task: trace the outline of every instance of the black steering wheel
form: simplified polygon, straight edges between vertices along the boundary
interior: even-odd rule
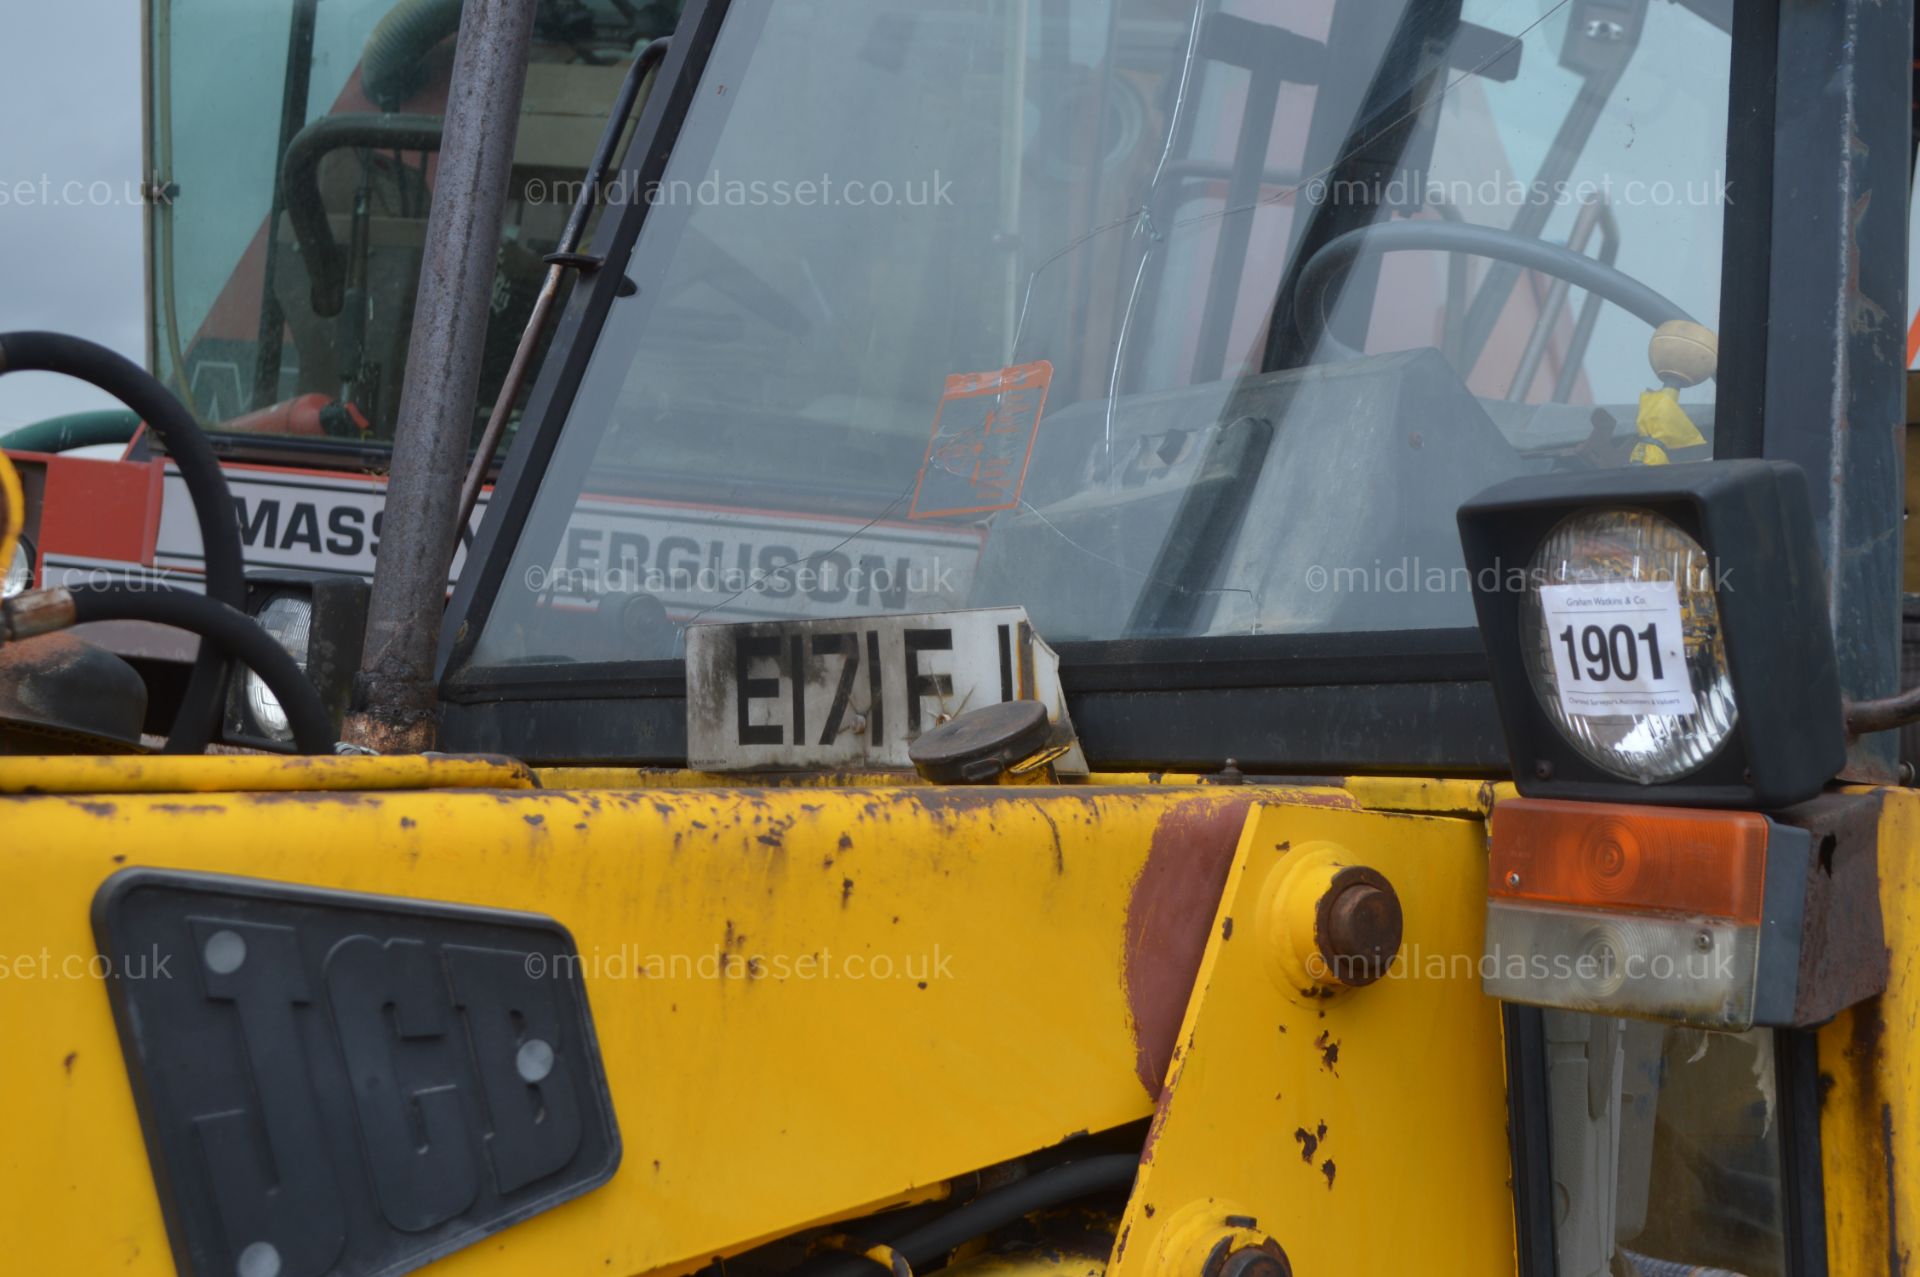
[[[1399,251],[1428,250],[1464,253],[1506,262],[1556,277],[1618,306],[1656,328],[1672,320],[1692,321],[1692,316],[1662,294],[1609,265],[1563,246],[1494,227],[1438,221],[1404,221],[1376,224],[1344,233],[1327,242],[1305,263],[1297,277],[1290,306],[1303,351],[1311,351],[1322,338],[1326,323],[1325,298],[1335,278],[1360,258]]]

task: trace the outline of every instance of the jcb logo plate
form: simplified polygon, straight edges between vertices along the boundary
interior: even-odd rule
[[[94,901],[95,938],[113,973],[109,988],[178,1267],[190,1274],[271,1273],[282,1277],[405,1272],[609,1179],[619,1159],[618,1135],[571,938],[559,924],[542,917],[187,873],[129,869],[107,880]]]

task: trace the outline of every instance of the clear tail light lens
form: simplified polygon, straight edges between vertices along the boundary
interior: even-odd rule
[[[1510,904],[1489,902],[1484,990],[1500,1000],[1612,1015],[1628,1015],[1712,1028],[1746,1028],[1753,1024],[1758,968],[1758,926],[1742,927],[1720,919],[1655,916]]]

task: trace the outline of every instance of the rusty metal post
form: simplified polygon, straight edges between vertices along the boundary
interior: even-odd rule
[[[471,433],[502,218],[516,135],[536,0],[467,0],[462,13],[400,407],[378,565],[370,598],[365,647],[344,737],[383,752],[416,752],[432,748],[435,732],[434,655],[449,570],[458,536],[455,516]]]

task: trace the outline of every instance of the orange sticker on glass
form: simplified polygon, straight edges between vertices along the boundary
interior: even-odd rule
[[[1050,362],[1042,360],[991,372],[956,374],[947,378],[909,513],[909,519],[931,519],[1012,509],[1018,505],[1053,370]]]

